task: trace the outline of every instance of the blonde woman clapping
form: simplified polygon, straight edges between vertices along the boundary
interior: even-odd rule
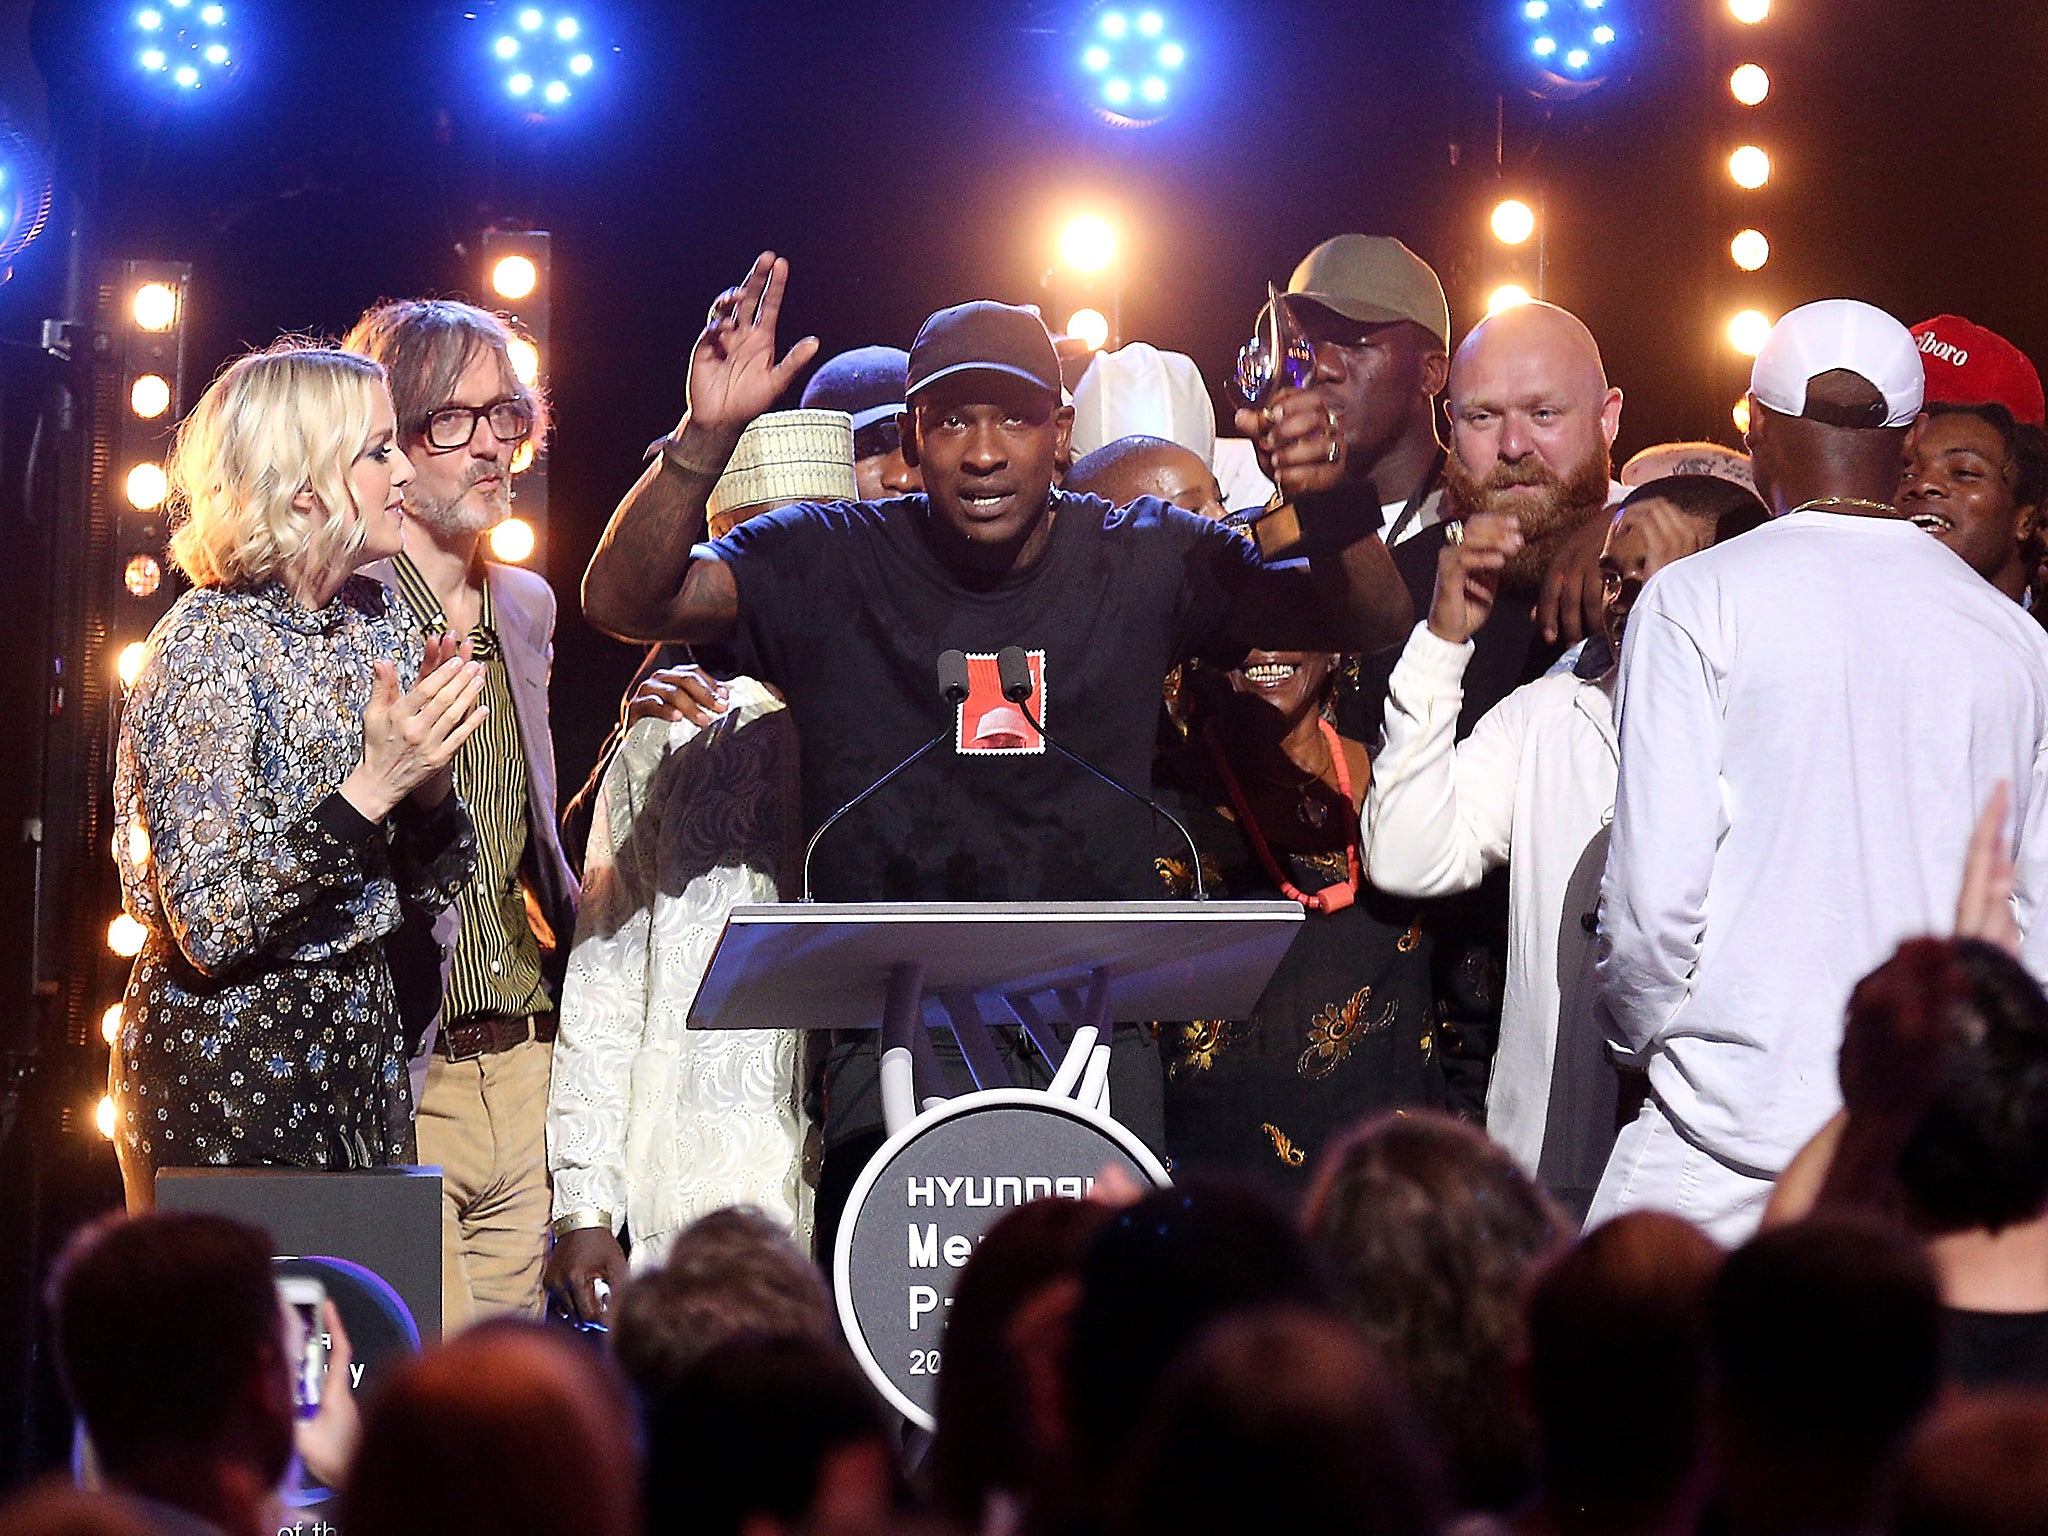
[[[398,924],[400,892],[434,906],[451,900],[475,861],[473,828],[450,778],[454,752],[483,719],[481,669],[453,645],[426,641],[404,605],[356,569],[402,549],[401,488],[414,474],[400,446],[381,368],[352,354],[289,344],[237,360],[221,374],[182,426],[170,469],[179,525],[170,556],[193,584],[154,630],[123,718],[116,767],[117,850],[127,911],[148,929],[127,990],[110,1070],[119,1152],[131,1210],[149,1205],[159,1167],[243,1164],[355,1169],[406,1160],[412,1144],[405,1051],[382,941]]]

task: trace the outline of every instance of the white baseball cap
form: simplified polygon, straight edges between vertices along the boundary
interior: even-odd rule
[[[1882,426],[1892,428],[1910,425],[1923,406],[1925,371],[1914,338],[1905,326],[1883,310],[1853,299],[1830,299],[1795,307],[1778,321],[1754,360],[1750,392],[1759,403],[1784,416],[1807,415],[1807,387],[1812,378],[1837,370],[1852,372],[1868,382],[1883,395],[1886,413]]]

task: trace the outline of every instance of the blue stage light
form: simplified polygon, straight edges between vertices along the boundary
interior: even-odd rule
[[[1512,0],[1513,24],[1520,32],[1537,74],[1532,88],[1538,95],[1564,99],[1580,95],[1600,84],[1612,68],[1614,48],[1621,30],[1607,13],[1617,7],[1613,0]]]
[[[589,20],[579,9],[519,3],[480,8],[476,18],[486,24],[486,49],[501,88],[521,113],[532,119],[552,117],[573,109],[598,81],[597,61],[607,50],[593,44]]]
[[[241,62],[242,46],[231,25],[232,13],[222,2],[194,6],[193,0],[160,0],[138,7],[132,14],[133,59],[137,74],[174,97],[203,97],[218,94],[231,80]]]
[[[41,232],[48,218],[51,203],[52,183],[47,161],[18,131],[0,120],[0,283],[10,277],[13,259]]]
[[[1075,34],[1076,58],[1086,79],[1085,100],[1099,116],[1119,127],[1147,126],[1163,117],[1190,56],[1188,44],[1176,36],[1170,11],[1156,5],[1139,8],[1102,0],[1082,14]]]

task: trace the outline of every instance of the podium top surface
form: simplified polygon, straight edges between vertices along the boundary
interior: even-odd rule
[[[1249,1014],[1295,935],[1304,910],[1293,901],[1178,900],[1086,903],[791,903],[735,906],[689,1013],[694,1028],[872,1028],[880,1023],[891,970],[900,963],[922,964],[927,997],[951,993],[1026,999],[1046,1020],[1076,1022],[1092,977],[1099,968],[1110,991],[1110,1018],[1123,1019],[1241,1018]]]

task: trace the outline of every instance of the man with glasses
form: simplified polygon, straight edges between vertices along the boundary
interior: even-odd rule
[[[451,1331],[494,1312],[538,1315],[550,1204],[544,1132],[561,979],[578,892],[556,830],[556,782],[547,693],[556,605],[549,585],[535,573],[484,560],[485,537],[510,514],[515,453],[546,440],[546,401],[517,378],[510,357],[511,332],[498,316],[452,301],[400,301],[364,314],[344,344],[386,367],[402,445],[418,474],[406,488],[407,550],[372,570],[412,608],[425,630],[467,636],[486,671],[487,720],[456,758],[456,785],[475,821],[480,851],[474,880],[438,918],[413,912],[387,945],[403,1014],[413,1041],[419,1161],[441,1166],[444,1179],[444,1328]]]

